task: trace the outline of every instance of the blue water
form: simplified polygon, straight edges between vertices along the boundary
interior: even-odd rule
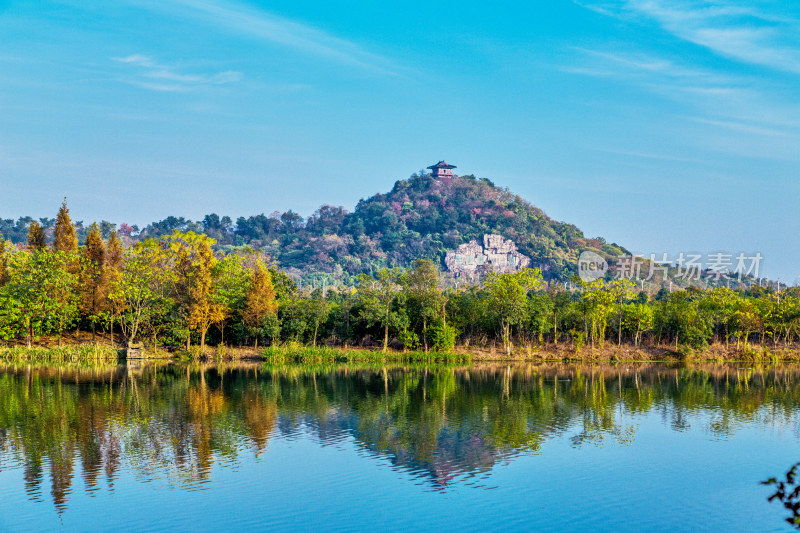
[[[587,531],[773,531],[787,530],[781,505],[765,501],[770,490],[758,481],[782,473],[800,458],[800,375],[793,371],[740,372],[735,369],[601,368],[443,369],[323,370],[244,368],[189,370],[167,367],[129,373],[126,369],[68,372],[7,369],[0,377],[0,530],[148,531],[293,530]],[[42,472],[30,474],[39,460]]]

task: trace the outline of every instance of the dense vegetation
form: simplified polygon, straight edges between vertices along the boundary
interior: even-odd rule
[[[430,259],[441,266],[446,251],[472,239],[481,240],[484,234],[500,234],[516,243],[521,252],[532,259],[532,265],[541,268],[544,278],[566,280],[575,271],[578,255],[582,250],[593,250],[608,258],[619,256],[624,250],[601,239],[587,239],[575,225],[555,221],[520,197],[494,185],[491,181],[469,175],[450,179],[435,179],[421,172],[396,183],[391,191],[359,202],[351,214],[341,207],[323,206],[306,219],[293,211],[237,218],[208,214],[199,222],[172,216],[149,225],[140,231],[136,226],[120,224],[119,233],[123,240],[167,237],[175,231],[202,233],[214,239],[219,250],[246,245],[259,250],[271,258],[297,281],[318,286],[349,283],[360,273],[373,273],[380,268],[409,267],[416,259]],[[24,217],[16,221],[0,219],[0,233],[15,243],[25,243],[32,218]],[[109,237],[115,225],[104,221],[98,225],[103,238]],[[76,226],[79,242],[85,241],[89,228],[78,222]],[[38,223],[47,232],[54,229],[55,219],[41,219]]]
[[[385,268],[356,276],[354,288],[342,285],[324,289],[298,286],[253,248],[241,247],[215,251],[211,237],[189,231],[147,238],[125,249],[115,231],[104,241],[99,225],[90,225],[84,245],[80,246],[65,203],[59,211],[50,245],[39,223],[30,224],[27,248],[12,247],[7,241],[0,241],[0,339],[30,346],[37,337],[101,329],[126,342],[144,341],[152,346],[184,346],[228,343],[255,346],[266,344],[357,345],[448,351],[459,345],[470,348],[502,346],[507,355],[522,347],[568,342],[577,352],[582,346],[601,347],[606,343],[701,348],[715,342],[739,347],[791,345],[800,339],[800,288],[754,287],[738,290],[721,287],[708,290],[693,288],[673,292],[663,289],[656,293],[636,292],[630,280],[574,281],[575,290],[564,291],[561,283],[546,283],[539,269],[525,269],[517,273],[489,274],[480,285],[443,289],[436,263],[418,258],[409,269]]]

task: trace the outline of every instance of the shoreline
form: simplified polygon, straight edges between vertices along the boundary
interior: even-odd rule
[[[161,347],[154,349],[145,346],[141,356],[127,358],[125,349],[117,345],[112,346],[108,338],[98,336],[95,344],[84,338],[63,339],[59,347],[57,339],[45,338],[29,349],[23,344],[0,347],[0,362],[102,362],[149,361],[182,362],[222,361],[261,362],[273,364],[312,363],[450,363],[465,364],[488,363],[680,363],[696,362],[717,363],[800,363],[800,346],[774,346],[750,345],[737,347],[716,344],[697,350],[685,347],[663,346],[642,346],[607,344],[602,347],[583,346],[577,349],[569,344],[517,345],[509,356],[499,346],[457,347],[450,352],[418,351],[391,349],[384,353],[379,347],[310,346],[291,344],[255,348],[251,347],[221,346],[209,347],[201,354],[198,346],[189,348]]]

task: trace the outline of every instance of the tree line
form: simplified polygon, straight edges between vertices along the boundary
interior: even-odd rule
[[[574,290],[561,290],[562,284],[546,283],[538,269],[527,269],[514,273],[489,273],[479,284],[443,289],[437,264],[427,259],[416,260],[409,269],[387,268],[357,275],[352,285],[301,287],[258,251],[248,247],[218,249],[210,236],[185,230],[142,240],[126,247],[113,227],[104,239],[100,226],[92,223],[81,246],[65,202],[59,211],[49,243],[40,223],[29,223],[27,246],[14,246],[0,238],[0,339],[30,345],[41,336],[63,337],[76,331],[107,332],[114,344],[143,342],[155,346],[207,349],[206,344],[248,346],[292,344],[355,346],[439,351],[500,345],[507,355],[522,346],[567,343],[578,349],[585,345],[602,348],[605,343],[699,348],[716,342],[734,346],[791,344],[800,340],[800,289],[767,287],[660,290],[656,295],[636,290],[632,281],[603,279],[587,283],[574,278]]]

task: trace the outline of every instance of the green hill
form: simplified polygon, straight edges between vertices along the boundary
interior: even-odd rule
[[[247,245],[261,249],[295,278],[326,279],[331,283],[347,282],[352,276],[382,267],[407,266],[417,259],[432,259],[444,267],[445,253],[473,239],[481,242],[485,234],[498,234],[515,242],[520,252],[531,259],[531,266],[541,268],[546,279],[566,280],[576,269],[578,255],[584,250],[593,250],[608,259],[627,252],[623,248],[600,239],[589,239],[574,225],[556,221],[520,197],[486,179],[469,176],[434,178],[431,174],[414,174],[409,179],[397,181],[390,192],[360,200],[351,214],[343,208],[324,205],[306,219],[292,211],[238,218],[235,222],[230,217],[211,214],[197,222],[173,216],[149,225],[140,232],[135,226],[120,224],[120,234],[133,240],[169,234],[174,230],[203,232],[215,238],[222,249]],[[17,220],[0,220],[0,233],[15,242],[26,242],[30,216]],[[87,225],[77,221],[79,239],[85,235]],[[105,234],[112,230],[113,224],[103,221],[100,226]],[[40,219],[45,229],[52,226],[54,219]]]
[[[353,213],[347,213],[341,208],[323,206],[305,221],[292,212],[270,217],[258,216],[236,220],[234,243],[249,244],[264,248],[283,268],[305,272],[326,272],[338,275],[356,274],[380,266],[407,266],[416,259],[425,258],[442,263],[446,252],[474,239],[480,242],[485,234],[498,234],[515,242],[520,252],[531,258],[531,265],[542,269],[546,278],[564,280],[576,271],[577,258],[581,251],[591,248],[608,259],[627,252],[619,245],[606,243],[601,239],[589,239],[574,225],[556,221],[520,197],[484,178],[478,179],[471,175],[449,178],[436,178],[417,174],[406,180],[397,181],[390,192],[359,201]],[[223,243],[225,234],[218,235]]]

